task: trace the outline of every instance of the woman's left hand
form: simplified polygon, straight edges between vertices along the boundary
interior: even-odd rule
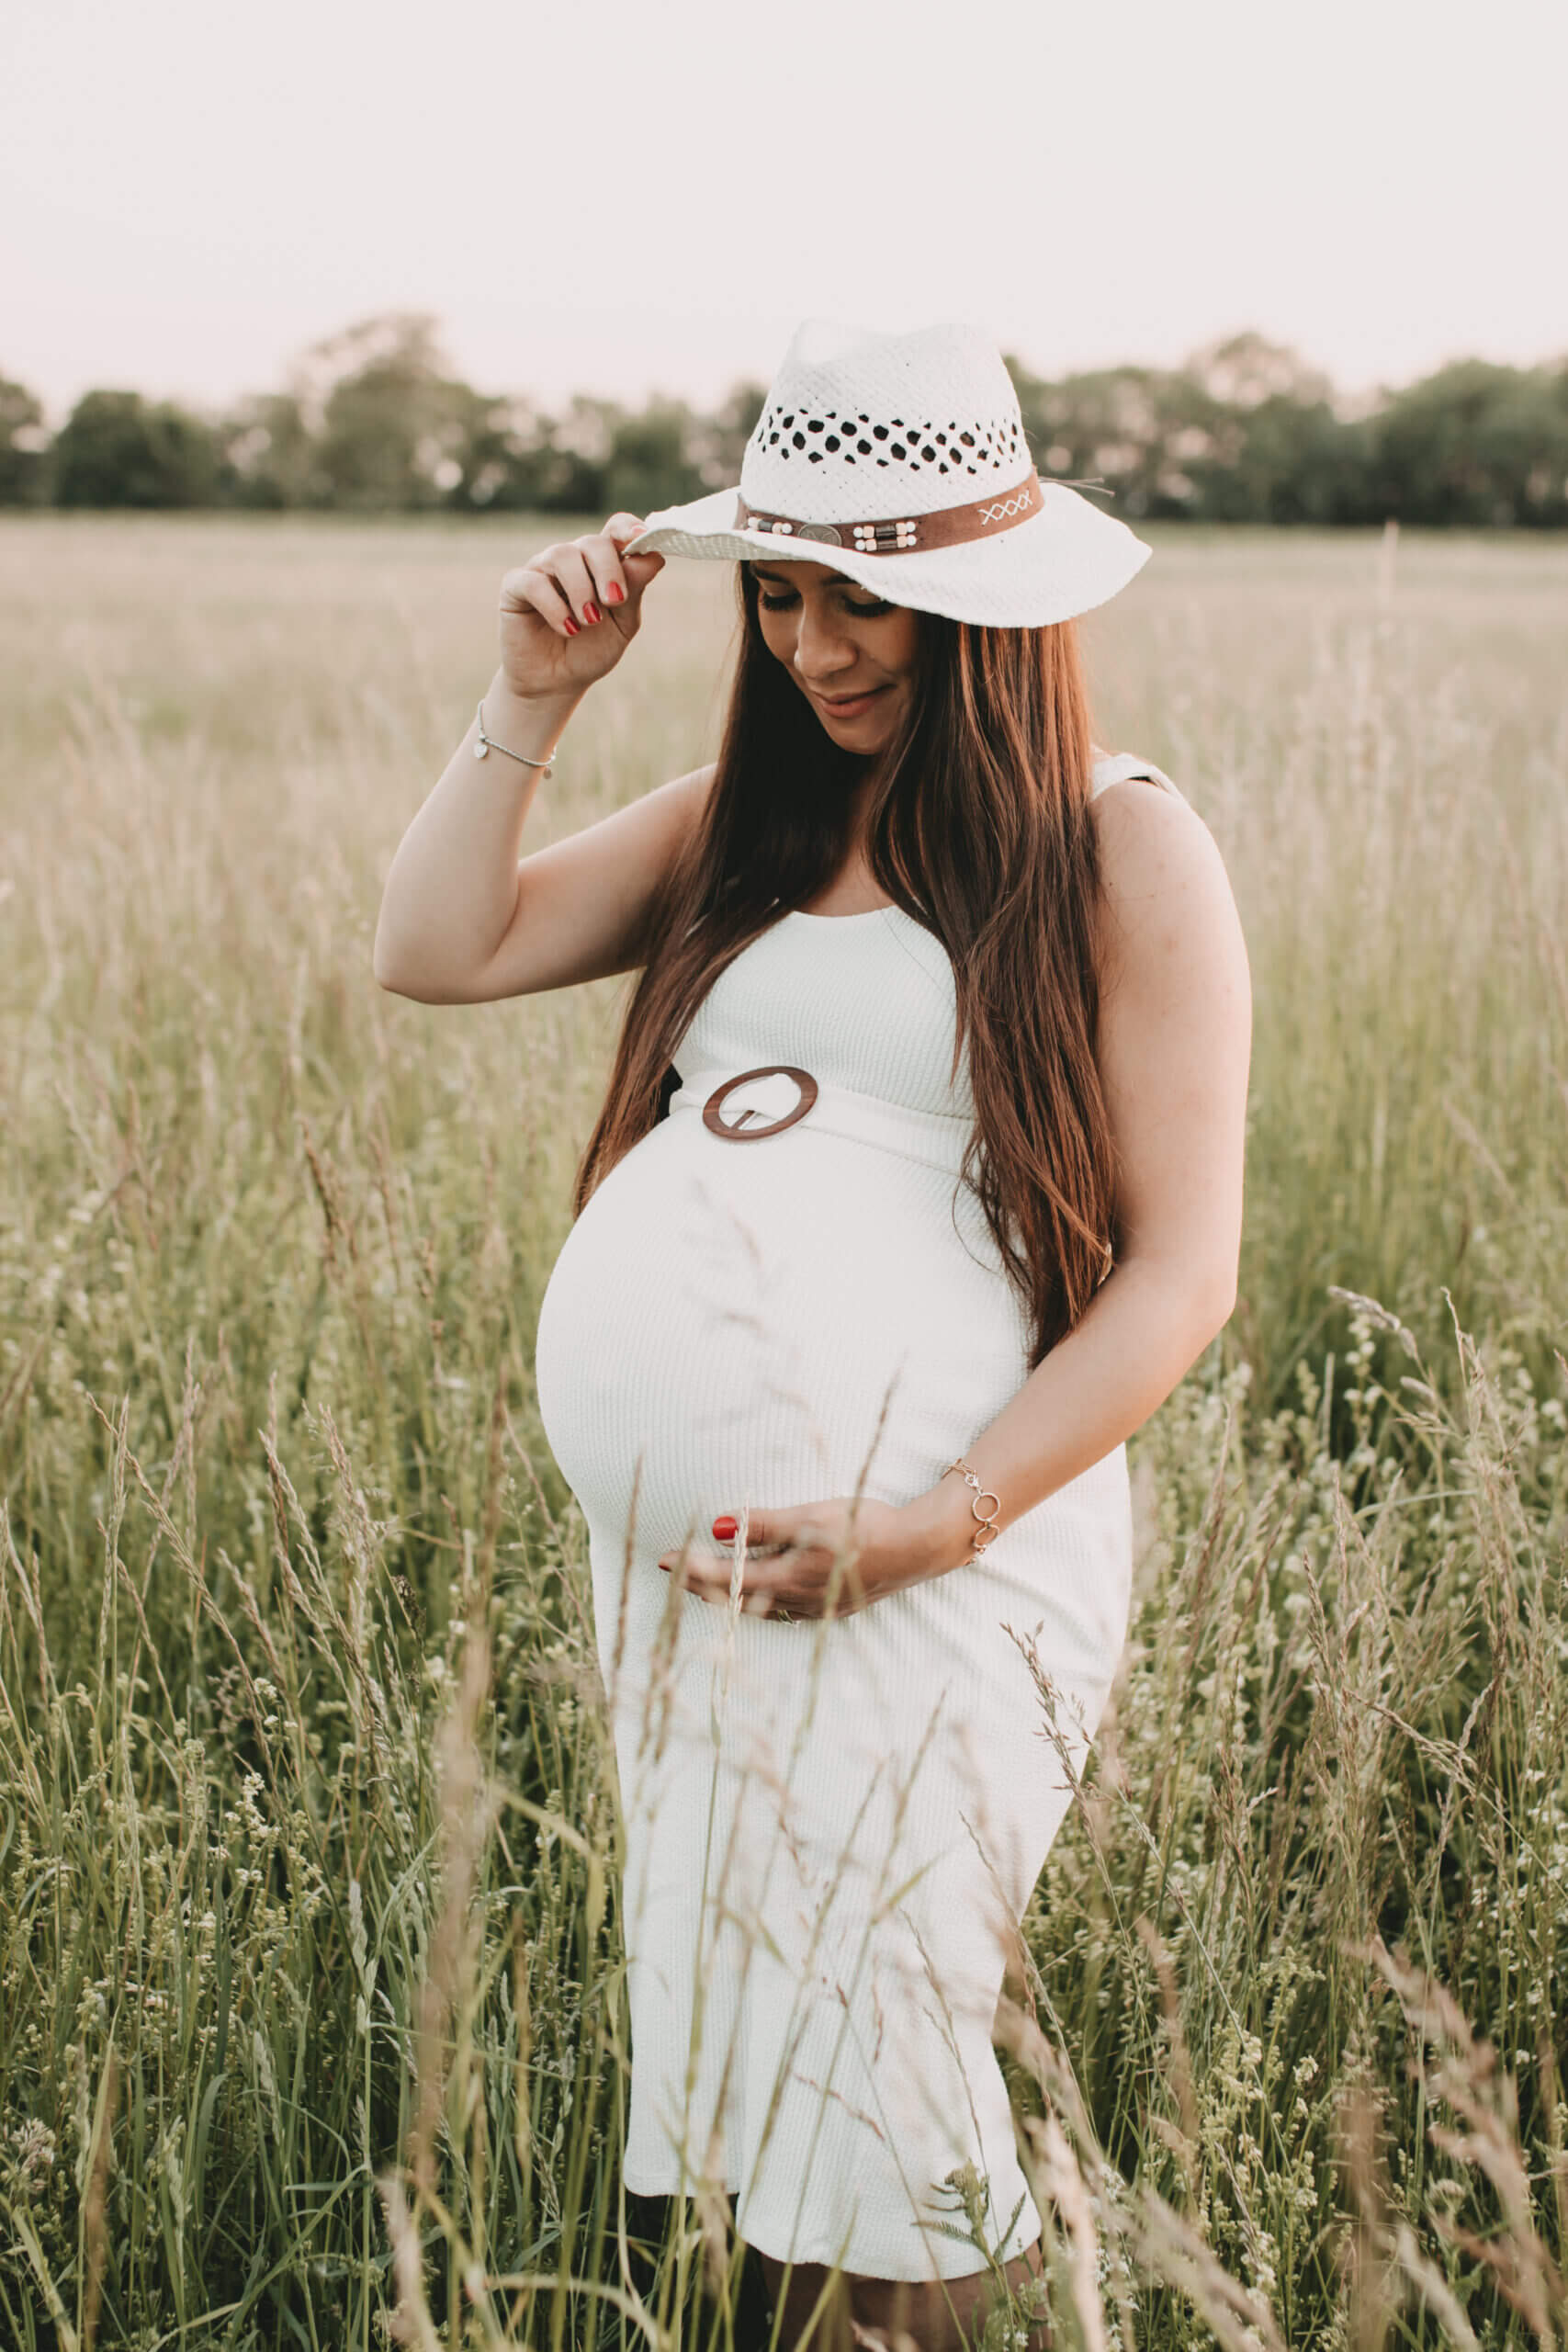
[[[897,1507],[863,1498],[829,1499],[803,1506],[750,1511],[739,1592],[740,1607],[748,1613],[795,1620],[852,1613],[889,1594],[958,1563],[964,1550],[943,1541],[924,1498],[920,1506]],[[728,1551],[706,1550],[691,1542],[684,1550],[661,1555],[658,1565],[669,1573],[682,1569],[690,1590],[707,1600],[728,1601],[734,1558]],[[720,1518],[714,1522],[716,1541],[726,1541],[736,1522]]]

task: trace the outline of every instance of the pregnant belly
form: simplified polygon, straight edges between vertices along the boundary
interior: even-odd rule
[[[1027,1376],[1027,1324],[977,1206],[949,1169],[803,1122],[751,1145],[715,1138],[694,1114],[671,1113],[609,1173],[568,1236],[542,1301],[535,1361],[546,1436],[587,1521],[599,1659],[613,1706],[622,1792],[657,1812],[669,1795],[664,1773],[696,1775],[671,1816],[704,1818],[714,1753],[751,1758],[766,1787],[788,1779],[806,1809],[805,1842],[838,1832],[840,1796],[858,1798],[882,1759],[904,1755],[910,1773],[934,1712],[958,1691],[951,1736],[975,1745],[981,1783],[1032,1791],[1055,1753],[1041,1738],[1040,1695],[1014,1634],[1039,1635],[1041,1661],[1086,1724],[1098,1715],[1123,1634],[1130,1590],[1131,1530],[1124,1455],[1121,1447],[1008,1526],[984,1557],[884,1597],[827,1630],[833,1680],[817,1736],[810,1629],[742,1616],[676,1589],[656,1563],[693,1534],[705,1545],[717,1511],[793,1505],[857,1492],[896,1505],[922,1494],[1003,1408]]]
[[[610,1172],[568,1236],[542,1301],[536,1341],[536,1390],[547,1439],[588,1521],[595,1549],[632,1545],[642,1557],[676,1546],[721,1510],[795,1503],[857,1490],[897,1503],[923,1491],[1015,1391],[1027,1374],[1026,1328],[977,1206],[948,1170],[806,1124],[752,1144],[726,1142],[685,1113],[663,1120]]]

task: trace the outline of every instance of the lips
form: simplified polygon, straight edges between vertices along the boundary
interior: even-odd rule
[[[818,695],[815,697],[821,707],[836,716],[852,717],[886,689],[879,687],[858,695],[846,697],[829,697]]]

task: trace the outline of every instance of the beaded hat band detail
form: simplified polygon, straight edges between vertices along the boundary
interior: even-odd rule
[[[936,511],[900,518],[827,523],[759,513],[738,494],[735,527],[874,554],[919,552],[964,544],[996,536],[1031,519],[1044,503],[1038,475],[1032,468],[1024,479],[999,493]]]

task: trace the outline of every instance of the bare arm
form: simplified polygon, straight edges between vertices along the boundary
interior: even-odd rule
[[[1122,1169],[1116,1262],[1077,1328],[1049,1353],[965,1453],[978,1477],[1002,1499],[1002,1528],[1090,1466],[1144,1423],[1223,1327],[1234,1307],[1241,1227],[1247,1091],[1251,1035],[1250,979],[1240,922],[1219,852],[1201,818],[1156,785],[1132,780],[1106,790],[1095,804],[1106,880],[1107,948],[1102,968],[1098,1059]],[[950,1477],[907,1509],[928,1543],[931,1573],[940,1573],[968,1551],[972,1490]]]
[[[637,956],[649,907],[706,794],[710,768],[675,780],[596,824],[518,862],[522,834],[540,775],[497,750],[476,761],[477,720],[410,825],[389,870],[376,934],[373,971],[383,988],[429,1003],[471,1002],[565,986],[627,967]],[[549,758],[584,693],[618,661],[639,627],[641,595],[664,561],[659,555],[622,558],[619,543],[641,527],[634,515],[616,515],[600,532],[547,548],[502,582],[500,663],[483,697],[486,730],[492,741],[540,761]]]

